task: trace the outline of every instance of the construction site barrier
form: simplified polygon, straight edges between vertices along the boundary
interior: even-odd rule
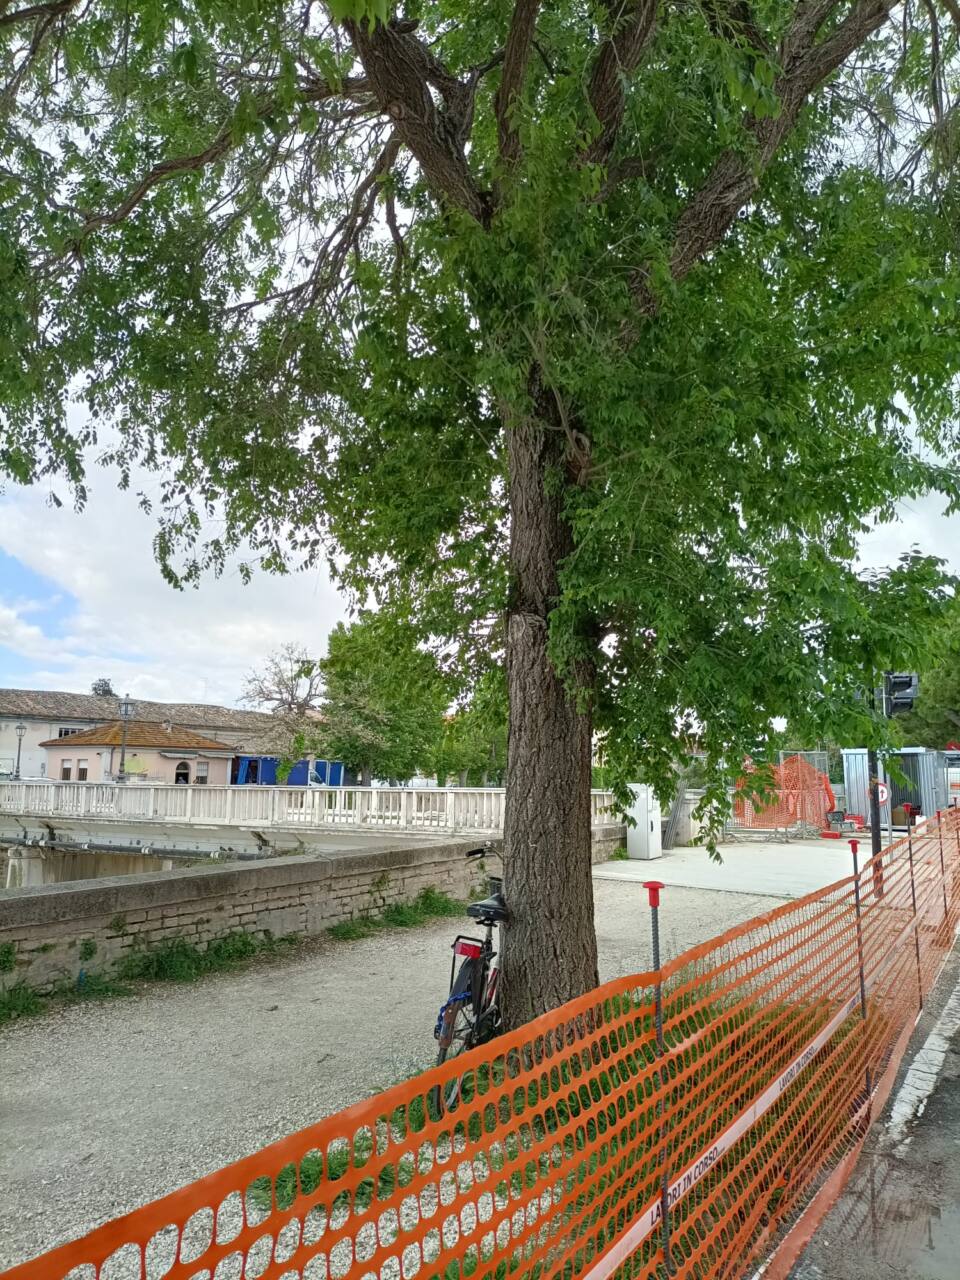
[[[953,945],[960,909],[960,824],[954,811],[917,829],[846,879],[749,921],[653,972],[613,981],[476,1050],[369,1099],[8,1272],[5,1280],[375,1280],[540,1280],[739,1277],[768,1256],[806,1208],[849,1167],[889,1083],[921,1007]],[[145,1133],[146,1147],[164,1138]]]
[[[734,796],[733,825],[747,829],[782,832],[801,831],[819,832],[828,828],[828,814],[836,809],[835,796],[826,773],[818,769],[799,752],[782,759],[780,763],[770,769],[768,777],[762,774],[747,774],[741,781]],[[762,776],[765,784],[759,797],[751,792],[751,785]]]

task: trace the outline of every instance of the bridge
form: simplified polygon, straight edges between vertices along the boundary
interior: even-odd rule
[[[265,828],[284,827],[323,829],[343,826],[366,829],[439,831],[446,833],[501,833],[503,826],[505,792],[503,788],[347,788],[192,786],[35,781],[0,783],[0,815],[79,819],[140,824],[157,822]],[[592,826],[612,821],[607,812],[614,801],[611,791],[592,791]]]
[[[326,856],[378,852],[401,840],[423,845],[458,837],[495,839],[502,835],[505,791],[501,788],[381,788],[221,787],[34,781],[0,783],[0,854],[6,851],[9,866],[0,883],[10,889],[114,873],[108,861],[104,869],[77,876],[73,870],[85,862],[79,855],[124,855],[126,873],[160,868],[155,860],[250,860],[292,853],[311,853]],[[611,810],[613,793],[594,790],[591,800],[594,844],[620,842],[623,824]]]

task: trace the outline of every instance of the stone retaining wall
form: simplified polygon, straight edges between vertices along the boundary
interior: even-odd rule
[[[105,972],[130,949],[150,947],[178,936],[200,947],[213,938],[238,930],[255,934],[312,936],[344,920],[380,911],[389,904],[412,900],[428,886],[461,900],[486,891],[485,875],[500,873],[500,857],[466,861],[465,854],[478,841],[462,840],[428,846],[408,844],[371,853],[336,856],[289,856],[248,863],[49,885],[0,895],[0,992],[21,980],[40,991],[77,978],[80,970]],[[595,860],[601,859],[622,841],[622,828],[604,828],[595,839]]]

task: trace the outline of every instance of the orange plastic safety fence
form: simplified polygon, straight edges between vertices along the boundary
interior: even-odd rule
[[[872,1096],[951,948],[960,915],[960,822],[954,811],[899,842],[852,877],[777,909],[688,952],[659,972],[613,981],[491,1044],[374,1097],[5,1274],[7,1280],[396,1280],[501,1280],[648,1279],[672,1274],[689,1278],[738,1277],[765,1255],[867,1129]],[[664,1040],[658,1044],[653,1013],[660,985]]]
[[[737,824],[747,828],[771,830],[788,830],[798,827],[809,827],[821,830],[828,826],[827,815],[835,809],[835,797],[826,774],[818,770],[799,754],[787,758],[771,770],[770,785],[759,798],[750,793],[748,777],[742,780],[734,801],[734,817]]]

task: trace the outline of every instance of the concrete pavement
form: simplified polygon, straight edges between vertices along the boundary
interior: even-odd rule
[[[713,861],[703,846],[673,849],[658,859],[607,862],[594,869],[594,878],[603,880],[638,881],[657,879],[670,886],[726,892],[768,895],[782,899],[800,897],[852,874],[851,853],[846,841],[821,839],[785,842],[748,841],[720,845],[721,862]]]

